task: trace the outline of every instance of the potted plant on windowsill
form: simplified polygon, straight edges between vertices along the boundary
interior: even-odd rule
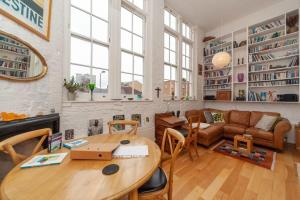
[[[68,80],[64,79],[64,86],[68,91],[67,97],[68,101],[74,101],[76,98],[76,92],[79,88],[80,90],[80,84],[75,82],[74,77],[72,77],[70,81],[66,81]]]

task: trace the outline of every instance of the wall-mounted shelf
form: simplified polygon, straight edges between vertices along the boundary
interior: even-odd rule
[[[225,46],[230,50],[226,50],[232,55],[232,61],[227,67],[220,69],[214,69],[211,60],[214,54],[208,54],[204,55],[204,73],[205,77],[204,86],[204,96],[217,96],[218,91],[224,91],[220,88],[210,88],[215,86],[210,80],[226,79],[227,76],[217,77],[211,76],[215,74],[217,75],[219,71],[228,72],[231,78],[227,84],[218,84],[218,87],[222,87],[231,92],[231,99],[224,101],[218,99],[214,101],[208,100],[204,100],[207,102],[233,102],[254,103],[258,102],[269,103],[299,103],[300,101],[296,102],[274,102],[276,96],[282,94],[295,94],[299,96],[300,92],[299,55],[300,36],[299,31],[292,32],[288,26],[287,20],[292,16],[299,15],[299,9],[291,11],[264,21],[259,22],[241,29],[206,42],[204,52],[209,53]],[[270,100],[271,96],[268,96],[269,92],[273,93],[274,99]],[[243,96],[246,101],[239,101]],[[210,44],[211,42],[215,44],[221,43],[215,46]],[[265,100],[263,101],[252,101],[254,100]],[[299,19],[297,25],[299,28]]]

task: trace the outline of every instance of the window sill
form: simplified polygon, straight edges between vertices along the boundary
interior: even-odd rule
[[[150,99],[148,100],[99,100],[91,101],[85,100],[65,101],[63,103],[68,104],[85,103],[111,103],[122,102],[126,103],[131,102],[137,103],[135,102],[152,102],[154,101]]]
[[[198,101],[202,101],[200,99],[196,100],[198,99],[184,100],[177,100],[179,99],[175,100],[165,99],[162,101],[167,102],[182,102],[180,101],[185,102],[191,102],[196,101],[194,102]]]

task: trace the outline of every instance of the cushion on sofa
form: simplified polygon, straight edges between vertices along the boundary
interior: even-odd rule
[[[252,128],[248,128],[246,131],[247,134],[251,134],[254,138],[258,138],[266,140],[273,141],[274,136],[272,132],[270,131],[265,131],[261,129],[256,129],[258,128],[250,127]]]
[[[250,120],[250,114],[252,114],[248,111],[239,111],[233,110],[235,111],[231,111],[230,114],[229,120],[230,122],[228,123],[233,124],[238,124],[246,126],[249,126]]]
[[[202,110],[205,110],[203,111],[215,112],[219,112],[224,114],[224,117],[225,123],[229,123],[229,117],[230,111],[225,111],[217,109],[207,108]]]
[[[213,123],[225,123],[224,114],[225,113],[219,112],[211,112],[212,117],[213,119]]]
[[[272,112],[265,112],[253,111],[251,112],[250,121],[250,127],[254,127],[257,123],[262,117],[264,114],[267,115],[272,116],[276,116],[280,117],[280,113]]]
[[[265,131],[270,131],[277,120],[279,118],[276,116],[263,115],[262,117],[255,126],[255,128],[261,129]]]
[[[213,117],[211,113],[212,112],[206,111],[202,112],[204,113],[204,116],[207,124],[208,122],[209,124],[214,122]]]
[[[239,134],[239,135],[243,135],[248,127],[240,124],[226,124],[224,127],[224,134],[232,136]]]

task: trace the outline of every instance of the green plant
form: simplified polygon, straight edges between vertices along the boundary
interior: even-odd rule
[[[75,82],[74,78],[73,76],[69,82],[65,79],[64,80],[64,87],[69,91],[67,92],[74,93],[81,87],[80,84]]]
[[[88,88],[92,91],[95,89],[96,85],[95,83],[89,83],[88,86]]]

